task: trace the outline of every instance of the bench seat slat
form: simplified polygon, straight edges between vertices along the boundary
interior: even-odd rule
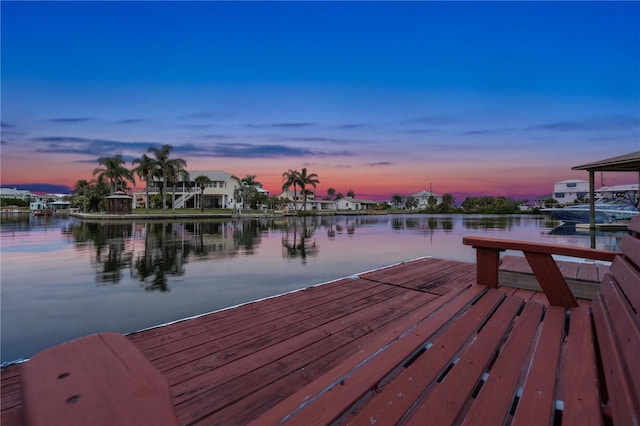
[[[542,316],[544,305],[534,302],[528,302],[523,310],[514,328],[510,333],[508,338],[489,374],[488,380],[484,384],[464,420],[463,424],[473,425],[482,424],[503,424],[508,414],[514,398],[508,397],[516,394],[517,385],[522,373],[524,363],[535,342],[534,336]]]
[[[554,409],[556,380],[564,332],[566,313],[563,307],[550,306],[546,310],[536,348],[525,376],[522,394],[519,400],[513,420],[513,425],[552,424]]]
[[[436,384],[421,403],[407,417],[408,424],[453,424],[462,408],[466,405],[488,364],[495,354],[512,322],[522,305],[522,299],[515,297],[507,297],[485,325],[479,332],[477,337],[465,352],[461,355],[459,360],[450,370],[442,382]]]
[[[355,417],[348,419],[348,423],[354,425],[369,425],[373,418],[377,424],[395,424],[402,418],[404,414],[419,397],[425,389],[433,385],[438,376],[448,367],[456,354],[489,316],[503,297],[500,292],[493,290],[485,294],[482,299],[475,303],[473,307],[449,326],[431,342],[431,347],[404,370],[370,397],[362,407],[358,407]]]
[[[588,307],[581,306],[570,310],[569,330],[562,357],[560,369],[558,398],[564,402],[564,409],[562,415],[563,423],[580,425],[585,424],[602,424],[603,420],[598,389],[597,366],[595,356],[595,344],[591,330],[591,321]]]
[[[635,312],[635,319],[640,322],[640,273],[625,259],[621,257],[618,257],[611,266],[610,273],[616,277],[616,281],[624,295],[628,300],[632,308]]]
[[[605,379],[608,396],[608,405],[610,409],[614,424],[627,425],[638,425],[640,409],[638,405],[637,396],[633,396],[632,390],[621,360],[617,352],[617,343],[614,337],[614,331],[610,319],[608,309],[601,295],[599,295],[591,302],[591,308],[594,320],[601,355],[603,372]]]
[[[626,299],[619,289],[616,281],[613,276],[608,275],[602,283],[602,288],[601,293],[603,301],[606,305],[609,320],[614,332],[614,338],[616,342],[616,350],[621,356],[628,369],[627,374],[637,392],[640,391],[640,329],[635,322],[635,318],[628,304]]]
[[[630,235],[624,235],[620,244],[622,251],[627,258],[634,264],[640,266],[640,238],[635,238]]]

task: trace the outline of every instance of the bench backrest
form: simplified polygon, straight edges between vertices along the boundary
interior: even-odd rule
[[[609,273],[605,275],[598,294],[591,304],[591,308],[598,341],[598,346],[606,387],[603,391],[603,401],[608,401],[606,406],[615,424],[640,425],[640,216],[636,216],[631,222],[629,228],[632,235],[624,235],[621,244],[623,255],[615,257]]]

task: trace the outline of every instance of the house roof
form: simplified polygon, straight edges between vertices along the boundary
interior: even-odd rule
[[[239,179],[233,175],[227,172],[223,171],[211,171],[193,170],[189,171],[190,179],[194,181],[197,176],[203,175],[207,177],[212,181],[222,181],[226,182],[228,180],[232,177]]]
[[[343,200],[350,202],[356,203],[367,204],[378,204],[378,202],[370,200],[358,199],[349,197],[346,197],[336,200],[336,202]]]
[[[414,197],[427,197],[431,196],[436,197],[441,197],[443,196],[438,194],[425,190],[427,189],[423,189],[422,191],[416,193],[408,194]]]
[[[632,171],[640,172],[640,151],[631,153],[594,162],[572,167],[572,170],[603,171],[627,172],[625,171],[634,172]]]

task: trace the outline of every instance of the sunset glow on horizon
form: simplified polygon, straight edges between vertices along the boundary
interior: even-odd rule
[[[100,157],[122,154],[128,165],[151,147],[172,144],[171,157],[185,158],[188,170],[224,170],[240,178],[253,174],[273,196],[280,192],[283,171],[305,168],[319,176],[318,198],[331,186],[344,195],[352,189],[358,198],[384,200],[432,188],[437,194],[453,193],[459,203],[465,195],[502,195],[529,200],[552,192],[554,182],[570,179],[588,180],[587,172],[573,171],[571,167],[640,150],[640,2],[20,2],[2,1],[1,8],[1,160],[0,183],[3,187],[42,183],[72,187],[77,180],[90,179]],[[638,174],[607,174],[597,177],[609,185],[639,182]]]

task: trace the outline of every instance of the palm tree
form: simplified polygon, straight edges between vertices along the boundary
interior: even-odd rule
[[[116,191],[119,186],[123,190],[125,186],[125,179],[135,185],[135,182],[133,172],[124,167],[125,162],[120,154],[118,154],[113,157],[102,157],[98,159],[98,164],[103,167],[96,167],[93,172],[93,176],[98,175],[98,179],[101,180],[105,178],[109,179],[112,193]]]
[[[82,195],[83,197],[82,202],[83,200],[83,212],[87,213],[86,212],[87,202],[87,195],[88,197],[87,191],[90,187],[90,182],[84,179],[76,181],[74,188],[76,195]]]
[[[256,175],[247,175],[247,176],[241,179],[241,183],[245,184],[246,186],[253,187],[262,187],[262,183],[256,180]]]
[[[308,185],[312,186],[315,190],[317,184],[320,182],[316,173],[307,174],[307,169],[303,167],[301,171],[298,175],[298,183],[301,188],[301,192],[303,193],[304,201],[303,200],[304,211],[306,211],[307,196],[308,194],[306,187]]]
[[[402,202],[402,196],[398,194],[394,194],[392,197],[392,202],[396,207],[397,209]]]
[[[155,163],[153,159],[145,154],[144,154],[138,159],[134,159],[131,164],[136,167],[132,170],[139,178],[145,181],[145,208],[148,212],[149,206],[149,180],[152,178],[154,173]]]
[[[167,167],[166,172],[167,182],[172,184],[172,211],[175,212],[175,195],[177,182],[181,179],[185,181],[189,179],[189,175],[186,169],[187,164],[185,160],[181,158],[171,159],[167,161]]]
[[[333,187],[329,187],[327,191],[327,195],[331,201],[335,195],[336,193],[336,191]]]
[[[283,180],[282,190],[287,191],[292,185],[294,189],[294,210],[298,211],[297,210],[297,187],[300,181],[299,177],[300,173],[296,170],[290,169],[282,174]]]
[[[147,151],[154,154],[155,172],[162,180],[161,192],[162,200],[162,206],[163,212],[166,211],[166,187],[168,175],[171,173],[171,168],[172,166],[169,159],[170,153],[173,148],[171,145],[165,144],[161,148],[151,147]],[[179,158],[174,160],[183,162],[186,168],[186,161]]]
[[[351,188],[346,195],[350,198],[355,198],[355,194],[353,190]]]
[[[201,212],[204,212],[204,190],[208,184],[212,183],[211,182],[210,178],[204,175],[200,175],[195,178],[195,185],[199,187],[201,191],[200,196],[200,204]]]

